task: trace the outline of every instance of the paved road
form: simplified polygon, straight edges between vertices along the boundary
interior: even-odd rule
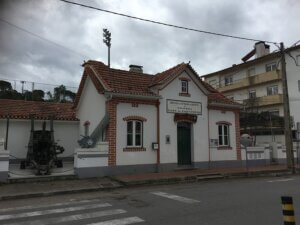
[[[73,224],[117,225],[136,224],[163,224],[182,225],[186,224],[209,225],[272,225],[283,224],[282,220],[280,196],[285,195],[294,196],[296,219],[300,224],[300,176],[291,176],[289,177],[254,178],[230,180],[222,180],[188,184],[168,185],[123,189],[107,192],[97,192],[29,199],[4,201],[0,201],[0,224],[40,225],[45,224]]]

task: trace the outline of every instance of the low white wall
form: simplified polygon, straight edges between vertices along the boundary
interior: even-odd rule
[[[10,120],[9,125],[9,132],[7,145],[11,155],[12,155],[11,159],[17,158],[22,159],[26,158],[28,148],[27,147],[29,142],[30,134],[31,124],[30,120]],[[54,138],[57,143],[65,148],[64,154],[59,155],[59,157],[73,157],[74,151],[78,146],[77,142],[79,138],[78,135],[78,122],[72,121],[54,121]],[[0,137],[5,138],[6,132],[6,120],[0,120],[0,132],[1,136]],[[35,130],[41,130],[43,121],[37,120],[35,122]],[[46,129],[49,130],[50,126],[49,121],[47,121]]]

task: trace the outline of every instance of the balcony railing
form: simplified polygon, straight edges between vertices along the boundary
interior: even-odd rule
[[[265,83],[272,81],[281,80],[281,72],[279,71],[271,71],[269,72],[247,77],[231,84],[230,85],[222,86],[221,86],[217,89],[221,92],[226,92],[235,90],[240,89],[246,88],[253,85],[257,85]]]
[[[243,103],[247,108],[256,107],[266,106],[278,104],[282,104],[283,102],[283,98],[282,94],[279,94],[275,95],[265,96],[249,99],[244,100]]]

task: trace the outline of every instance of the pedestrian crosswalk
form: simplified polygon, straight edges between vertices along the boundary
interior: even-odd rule
[[[116,209],[109,203],[105,203],[100,200],[94,200],[72,201],[64,203],[59,203],[50,205],[36,206],[31,205],[12,208],[0,209],[0,224],[13,225],[39,225],[62,224],[94,225],[120,225],[135,224],[145,222],[144,220],[136,216],[128,216],[128,212],[123,209]]]

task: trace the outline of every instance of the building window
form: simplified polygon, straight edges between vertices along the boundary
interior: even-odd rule
[[[272,71],[276,71],[276,63],[275,62],[271,62],[273,63],[266,64],[266,72]]]
[[[216,79],[212,79],[214,80],[210,80],[209,83],[212,87],[216,87],[217,86],[217,82]]]
[[[300,55],[298,55],[297,54],[296,59],[297,66],[300,66]]]
[[[250,90],[249,93],[249,99],[255,99],[256,97],[256,91],[254,90]]]
[[[188,81],[186,80],[181,80],[181,93],[186,93],[187,95],[188,91]]]
[[[233,76],[226,76],[225,79],[225,86],[231,85],[233,82]]]
[[[130,147],[142,147],[143,143],[143,123],[140,121],[127,121],[127,146]]]
[[[273,110],[269,110],[269,114],[273,116],[279,116],[279,109],[275,109]]]
[[[218,127],[218,132],[219,140],[218,142],[219,146],[229,146],[229,125],[227,124],[219,124]]]
[[[300,93],[300,80],[298,80],[298,89]]]
[[[255,74],[255,68],[249,68],[247,71],[248,76],[254,76]]]
[[[273,85],[275,86],[271,86],[267,87],[267,94],[268,96],[273,95],[279,94],[278,93],[278,85]]]

